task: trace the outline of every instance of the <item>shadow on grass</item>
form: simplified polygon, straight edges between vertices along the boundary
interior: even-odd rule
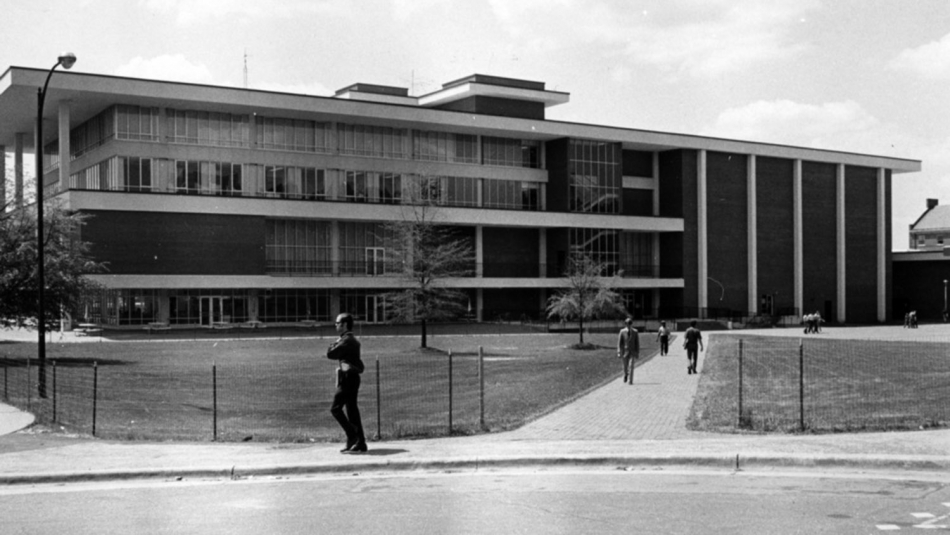
[[[95,364],[102,366],[124,366],[134,364],[133,362],[119,359],[75,358],[62,359],[47,357],[47,366],[51,367],[55,361],[56,367],[91,367]],[[39,363],[38,359],[34,358],[29,359],[25,358],[0,358],[0,367],[6,366],[16,368],[31,366],[32,367],[37,367]]]

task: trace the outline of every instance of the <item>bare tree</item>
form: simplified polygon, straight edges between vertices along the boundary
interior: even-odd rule
[[[445,281],[453,278],[473,276],[474,272],[474,251],[471,242],[454,229],[439,220],[439,203],[441,199],[440,179],[436,178],[419,177],[402,190],[402,219],[384,225],[393,245],[391,249],[392,268],[407,284],[407,288],[384,294],[387,311],[393,320],[421,324],[421,348],[427,348],[427,326],[429,322],[456,318],[465,313],[468,296],[460,290],[445,286]]]
[[[612,289],[618,287],[620,273],[604,276],[610,266],[597,262],[585,255],[575,255],[570,258],[567,270],[564,275],[569,286],[549,298],[547,308],[548,318],[557,318],[568,321],[578,320],[579,324],[579,347],[584,345],[584,323],[598,318],[616,316],[625,313],[620,294]]]

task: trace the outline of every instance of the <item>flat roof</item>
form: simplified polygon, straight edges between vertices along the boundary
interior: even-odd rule
[[[59,103],[69,101],[72,125],[78,125],[114,104],[206,110],[255,115],[306,117],[315,120],[349,122],[523,138],[543,141],[567,137],[620,142],[625,149],[656,151],[676,149],[692,149],[885,168],[897,173],[921,171],[921,162],[917,160],[703,136],[558,121],[492,116],[381,102],[374,102],[230,87],[152,80],[57,70],[50,80],[44,110],[44,118],[50,126],[54,125]],[[0,144],[12,148],[16,133],[24,133],[24,143],[32,151],[37,89],[43,85],[48,70],[10,66],[0,78]],[[44,128],[47,142],[56,137],[55,128]]]

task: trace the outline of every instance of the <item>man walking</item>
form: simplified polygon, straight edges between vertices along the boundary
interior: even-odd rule
[[[666,325],[666,321],[661,321],[660,326],[657,332],[657,339],[660,344],[660,356],[667,355],[669,351],[669,346],[670,332]]]
[[[624,372],[624,381],[626,384],[629,376],[629,384],[633,385],[634,363],[639,354],[639,342],[638,331],[632,326],[633,320],[628,317],[625,321],[626,327],[620,331],[618,341],[618,357],[622,359]]]
[[[698,350],[704,350],[701,332],[696,326],[696,321],[692,320],[689,327],[684,335],[684,347],[687,351],[688,363],[688,374],[692,374],[697,373]]]
[[[342,313],[337,316],[335,324],[339,338],[328,349],[326,358],[339,361],[339,367],[337,371],[337,389],[333,399],[330,412],[342,427],[346,435],[346,446],[340,453],[352,454],[365,453],[368,449],[366,443],[357,401],[358,392],[361,382],[360,374],[365,370],[360,355],[360,343],[352,333],[353,317],[347,313]]]

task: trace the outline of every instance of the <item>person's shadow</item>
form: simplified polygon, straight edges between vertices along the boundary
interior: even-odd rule
[[[396,448],[372,448],[360,455],[369,456],[383,456],[394,455],[402,453],[406,453],[408,450]]]

